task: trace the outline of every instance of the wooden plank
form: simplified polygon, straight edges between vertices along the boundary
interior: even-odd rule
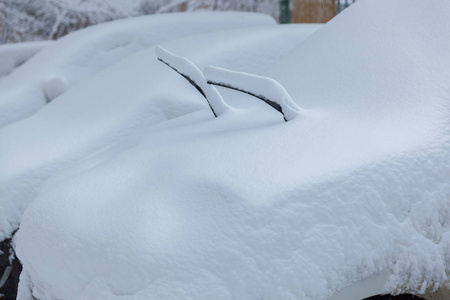
[[[325,23],[332,19],[336,14],[335,0],[293,0],[293,23]]]

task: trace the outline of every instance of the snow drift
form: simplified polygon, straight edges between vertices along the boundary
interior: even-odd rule
[[[385,291],[393,292],[405,289],[419,292],[445,283],[450,266],[450,182],[450,116],[448,80],[450,71],[450,18],[450,1],[427,2],[415,0],[359,1],[312,36],[265,74],[281,83],[299,106],[307,108],[300,118],[281,124],[278,113],[240,93],[224,94],[225,101],[243,106],[215,118],[204,109],[149,128],[132,141],[128,140],[50,179],[26,212],[18,235],[17,250],[25,269],[21,292],[24,299],[31,294],[42,299],[325,299],[354,282],[381,272],[390,274]],[[206,60],[198,62],[194,51],[185,55],[202,68]],[[179,90],[178,99],[187,98]]]
[[[66,81],[68,88],[78,85],[82,81],[129,55],[143,49],[168,40],[180,38],[191,35],[220,30],[274,24],[274,20],[268,16],[260,14],[232,13],[210,13],[176,14],[166,14],[154,15],[115,21],[94,26],[75,32],[59,40],[55,44],[38,54],[12,74],[0,81],[0,127],[22,119],[28,117],[52,99],[47,99],[45,90],[48,86],[48,81],[57,78],[58,82]]]

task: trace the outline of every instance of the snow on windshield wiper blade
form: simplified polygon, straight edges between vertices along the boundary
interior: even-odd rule
[[[215,87],[208,85],[205,77],[202,72],[198,69],[196,65],[186,58],[174,55],[174,54],[161,47],[157,47],[155,50],[158,60],[162,62],[179,74],[198,90],[207,101],[215,117],[223,113],[229,106],[225,102]]]

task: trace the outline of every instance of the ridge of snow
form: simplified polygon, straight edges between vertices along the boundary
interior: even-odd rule
[[[267,103],[282,114],[285,120],[286,121],[290,121],[299,115],[300,108],[298,106],[291,98],[283,86],[275,80],[271,78],[256,75],[243,72],[233,71],[218,67],[209,66],[204,69],[205,76],[209,84],[216,85],[241,91],[252,95]]]

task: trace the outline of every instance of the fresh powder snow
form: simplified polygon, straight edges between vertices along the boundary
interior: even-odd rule
[[[52,46],[39,53],[9,76],[0,81],[0,127],[7,125],[30,116],[52,99],[48,99],[48,80],[56,78],[67,83],[68,88],[75,86],[102,70],[128,56],[141,50],[162,42],[191,35],[228,29],[274,24],[274,20],[267,15],[232,12],[226,13],[200,12],[191,14],[165,14],[146,16],[105,23],[83,29],[60,39]]]
[[[155,52],[159,60],[167,65],[182,76],[186,78],[206,99],[215,117],[225,112],[229,108],[215,87],[208,84],[206,79],[202,72],[190,61],[186,58],[177,56],[162,47],[156,47]]]
[[[38,52],[50,45],[54,43],[54,41],[44,41],[40,42],[32,42],[13,44],[0,45],[0,79],[10,74],[11,72],[24,63]]]
[[[65,92],[69,89],[69,85],[67,81],[64,77],[51,77],[43,82],[42,85],[42,89],[46,97],[48,103],[54,99]]]
[[[23,213],[27,206],[35,197],[45,180],[59,171],[116,142],[133,132],[141,128],[179,117],[198,110],[206,110],[209,118],[214,118],[204,98],[183,78],[158,60],[155,55],[155,49],[151,47],[126,58],[62,94],[38,111],[31,117],[4,127],[0,129],[0,240],[10,236],[18,227]],[[210,64],[253,73],[261,74],[281,57],[294,49],[309,35],[318,29],[321,25],[307,25],[279,26],[267,25],[244,29],[221,31],[184,38],[162,44],[167,50],[189,58],[201,69]],[[211,14],[217,19],[218,14]]]
[[[328,299],[353,283],[378,274],[388,274],[383,292],[413,291],[418,293],[446,284],[450,265],[450,182],[450,116],[448,79],[450,74],[450,1],[360,0],[344,11],[279,61],[273,55],[268,69],[252,70],[265,59],[254,53],[265,45],[255,39],[256,31],[248,30],[237,39],[217,34],[209,40],[197,37],[166,43],[163,47],[192,61],[201,69],[209,65],[270,77],[279,82],[302,110],[301,116],[283,123],[279,113],[248,95],[232,91],[221,93],[225,101],[235,108],[214,119],[200,95],[180,76],[159,62],[150,49],[124,60],[77,89],[72,89],[27,121],[17,123],[9,132],[0,132],[0,157],[9,156],[15,161],[2,176],[3,197],[16,205],[30,204],[24,215],[17,237],[17,253],[24,266],[19,299],[105,299]],[[21,133],[28,149],[41,144],[41,155],[23,161],[26,152],[16,153],[3,146],[9,135]],[[114,131],[135,132],[116,144],[57,174],[48,170],[63,169],[63,160],[85,157],[97,146],[111,144]],[[141,122],[141,131],[122,128],[131,120],[154,116],[151,112],[170,113],[182,102],[190,108],[156,122]],[[70,127],[64,123],[68,106],[81,120]],[[119,95],[112,85],[125,82],[135,92]],[[64,134],[78,139],[58,148],[54,142]],[[93,135],[89,113],[104,117]],[[276,44],[274,30],[265,34],[266,46]],[[135,109],[126,111],[120,104],[124,99],[135,104]],[[56,125],[61,127],[44,140],[42,135]],[[83,104],[89,91],[99,95],[89,99],[90,107]],[[7,219],[17,226],[20,213]],[[43,132],[34,139],[32,131],[37,128]],[[152,104],[144,105],[144,94]],[[163,85],[158,95],[153,91]],[[288,28],[280,26],[279,34]]]
[[[292,120],[299,115],[299,108],[295,102],[291,98],[283,86],[276,81],[270,78],[251,74],[243,72],[239,72],[217,67],[210,66],[205,68],[204,73],[209,84],[220,86],[233,89],[239,91],[249,94],[258,98],[272,106],[281,113],[286,121]]]

